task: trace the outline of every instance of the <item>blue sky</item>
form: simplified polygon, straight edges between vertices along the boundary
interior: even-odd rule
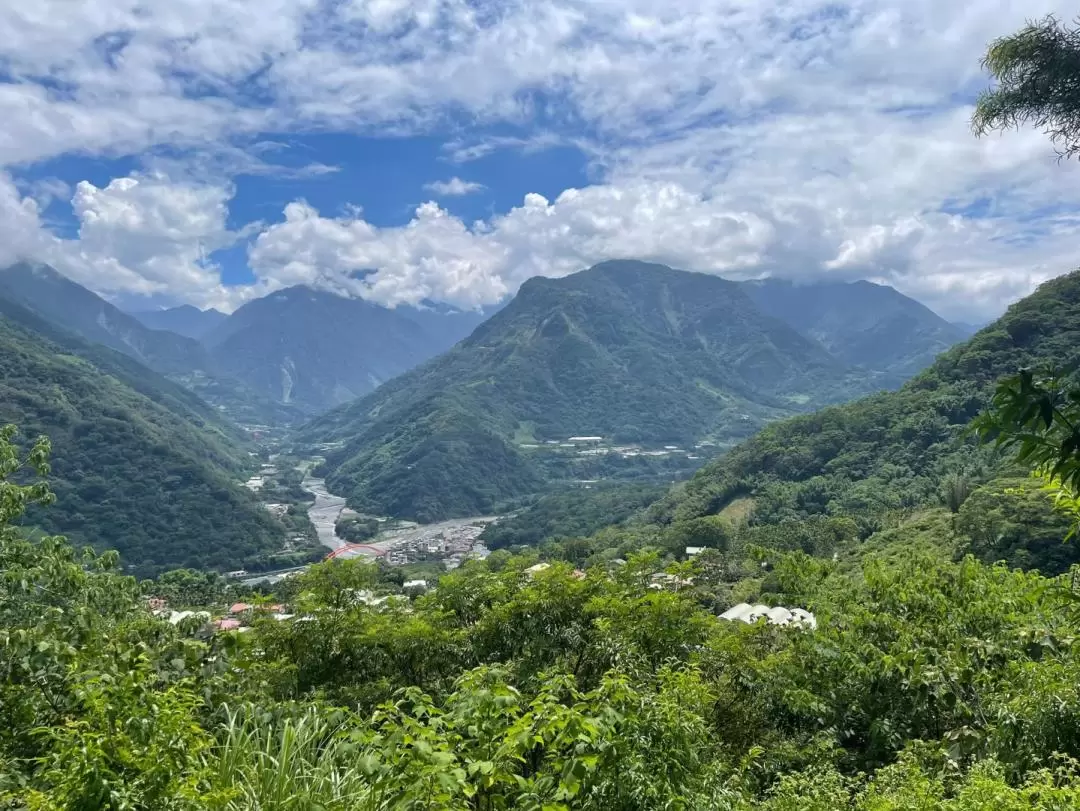
[[[177,0],[165,2],[45,0],[0,10],[0,266],[21,259],[49,262],[80,282],[129,307],[190,303],[227,309],[285,285],[306,284],[391,305],[429,298],[475,308],[503,299],[531,275],[562,275],[611,257],[635,257],[737,278],[868,279],[888,283],[957,320],[984,320],[1075,262],[1080,189],[1075,166],[1058,164],[1043,135],[1028,130],[975,140],[969,126],[972,99],[988,81],[978,63],[988,41],[1055,7],[1037,0],[987,0],[948,5],[932,0],[676,0],[493,2],[489,0]]]

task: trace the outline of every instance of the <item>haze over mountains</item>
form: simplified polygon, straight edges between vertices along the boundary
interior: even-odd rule
[[[483,320],[483,314],[446,308],[386,308],[366,301],[295,286],[245,304],[203,336],[217,368],[249,385],[252,389],[280,403],[293,406],[307,414],[317,414],[375,390],[377,386],[445,350],[464,337]]]
[[[198,340],[202,338],[215,327],[228,318],[226,314],[215,309],[201,310],[191,305],[182,305],[177,307],[148,311],[133,312],[132,315],[149,328],[157,330],[166,330]]]
[[[804,335],[817,341],[839,360],[875,371],[881,388],[894,388],[930,364],[937,355],[972,334],[960,326],[949,323],[928,308],[890,287],[869,282],[798,284],[785,280],[766,279],[744,283],[743,289],[762,311],[784,321]]]
[[[290,288],[248,303],[229,316],[188,306],[130,315],[45,265],[20,264],[0,271],[0,296],[16,302],[89,341],[106,345],[193,389],[210,402],[247,422],[298,422],[368,392],[386,380],[449,348],[484,319],[484,314],[437,305],[389,309],[357,299],[349,299],[303,287]]]

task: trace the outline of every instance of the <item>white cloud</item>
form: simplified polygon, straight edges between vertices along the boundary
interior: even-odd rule
[[[183,300],[206,305],[223,303],[236,294],[223,289],[218,267],[206,259],[212,252],[231,245],[244,235],[231,232],[226,225],[231,186],[173,182],[164,175],[139,175],[115,179],[102,189],[86,181],[78,183],[71,203],[80,225],[77,240],[58,242],[53,248],[54,262],[76,280],[106,294],[125,292],[144,295],[167,294]]]
[[[1074,211],[1080,208],[1077,166],[1056,164],[1045,137],[1028,131],[976,141],[967,126],[971,93],[986,83],[977,61],[987,41],[1053,9],[1048,0],[977,0],[962,4],[925,0],[643,0],[473,3],[466,0],[288,0],[186,0],[146,4],[138,0],[14,3],[0,13],[0,63],[10,81],[0,84],[0,166],[12,166],[72,152],[117,156],[162,147],[210,149],[213,158],[193,171],[157,157],[143,174],[99,188],[80,183],[74,195],[81,239],[59,241],[41,224],[36,203],[0,181],[0,209],[22,228],[0,222],[0,254],[30,253],[53,258],[93,286],[133,292],[165,291],[197,303],[247,296],[277,284],[309,281],[394,302],[432,295],[467,304],[489,301],[533,273],[562,274],[610,256],[640,256],[690,268],[739,275],[869,276],[893,283],[953,316],[983,317],[1075,262]],[[200,253],[236,240],[225,226],[232,176],[275,171],[248,143],[260,132],[288,133],[315,129],[381,134],[447,134],[447,157],[460,163],[499,149],[531,150],[573,144],[589,158],[595,184],[548,201],[532,196],[510,211],[467,225],[431,203],[400,228],[376,228],[357,214],[328,219],[300,201],[261,234],[250,252],[260,283],[249,290],[225,290]],[[990,199],[986,216],[964,216],[964,205]],[[453,177],[435,195],[465,191],[470,184]],[[296,177],[332,171],[316,160]],[[377,269],[363,284],[348,275],[357,269]]]
[[[479,192],[486,188],[483,184],[476,182],[463,180],[455,175],[446,181],[435,181],[425,184],[424,188],[437,196],[463,196]]]

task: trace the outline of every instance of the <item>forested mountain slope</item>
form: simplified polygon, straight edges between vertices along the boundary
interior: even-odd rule
[[[209,369],[210,361],[203,347],[196,340],[163,330],[148,328],[135,317],[123,312],[91,291],[70,280],[49,266],[22,263],[0,271],[0,295],[38,313],[42,317],[92,342],[106,346],[133,358],[161,374],[174,375]]]
[[[220,370],[201,343],[191,338],[161,329],[151,329],[135,317],[123,312],[96,294],[72,281],[48,266],[23,263],[0,270],[0,298],[18,304],[65,331],[73,333],[92,343],[116,350],[197,393],[208,403],[226,410],[232,418],[248,422],[290,423],[298,419],[295,411],[260,395]]]
[[[996,464],[992,452],[965,436],[965,427],[989,401],[996,380],[1023,367],[1043,364],[1064,367],[1080,362],[1080,271],[1043,284],[1035,293],[1010,307],[1007,313],[966,342],[941,355],[933,365],[900,389],[773,424],[703,470],[653,508],[653,517],[661,521],[690,518],[717,512],[737,496],[753,495],[759,521],[827,512],[873,515],[890,508],[936,501],[946,475],[982,477]]]
[[[74,543],[119,550],[124,563],[144,572],[171,565],[239,567],[245,559],[280,546],[284,531],[237,481],[249,457],[238,432],[195,395],[126,357],[71,335],[16,304],[0,299],[0,423],[16,423],[27,439],[45,432],[53,442],[53,485],[58,502],[46,510],[32,511],[27,524],[69,536]]]
[[[972,334],[945,320],[920,303],[887,286],[866,281],[797,283],[778,279],[762,279],[743,283],[743,289],[763,312],[782,320],[806,336],[818,341],[836,357],[848,364],[861,366],[875,374],[881,388],[895,388],[932,363],[934,357]]]
[[[344,442],[345,448],[328,455],[328,482],[361,509],[428,518],[488,510],[497,500],[529,492],[542,477],[534,461],[522,454],[519,444],[595,434],[617,442],[684,443],[707,437],[723,442],[748,435],[767,421],[877,387],[875,382],[856,376],[818,344],[758,310],[736,282],[639,262],[609,262],[561,279],[535,278],[525,283],[514,300],[450,352],[386,384],[371,395],[319,418],[303,430],[300,438],[311,443]]]

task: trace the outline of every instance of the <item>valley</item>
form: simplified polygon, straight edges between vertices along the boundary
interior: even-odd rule
[[[345,498],[330,494],[326,489],[325,480],[309,475],[310,464],[302,466],[303,476],[300,486],[307,493],[314,497],[314,502],[307,510],[308,518],[314,527],[320,543],[331,550],[336,550],[345,545],[346,541],[337,535],[336,526],[339,518],[345,506]]]
[[[1080,22],[1051,7],[1013,2],[640,3],[95,2],[0,5],[0,519],[0,810],[5,811],[1076,811],[1080,800],[1080,272],[1074,267],[1080,196]]]

